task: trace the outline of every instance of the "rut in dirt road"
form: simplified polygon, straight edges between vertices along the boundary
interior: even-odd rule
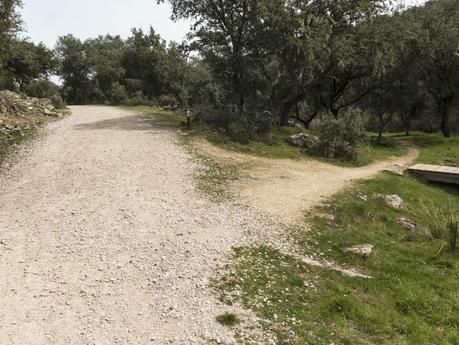
[[[24,147],[10,169],[1,174],[0,189],[0,344],[10,345],[21,344],[184,344],[233,343],[233,332],[215,323],[215,316],[230,310],[217,301],[208,285],[213,270],[231,250],[231,246],[245,243],[245,233],[266,229],[262,218],[243,207],[212,203],[195,191],[192,181],[195,165],[188,155],[176,144],[173,132],[152,125],[152,120],[131,112],[109,107],[72,107],[73,115],[49,126],[43,138]],[[243,315],[247,324],[251,315]]]

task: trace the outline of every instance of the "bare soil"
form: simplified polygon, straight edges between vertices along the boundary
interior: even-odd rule
[[[232,190],[238,195],[242,202],[255,208],[286,224],[304,223],[304,214],[333,195],[347,187],[357,180],[370,178],[385,170],[400,173],[418,157],[421,151],[417,148],[406,144],[408,152],[404,157],[395,157],[386,161],[376,162],[367,166],[355,168],[338,166],[311,159],[294,160],[284,159],[271,159],[230,152],[219,148],[200,138],[193,141],[195,146],[212,157],[223,162],[241,167],[241,177],[233,183]]]

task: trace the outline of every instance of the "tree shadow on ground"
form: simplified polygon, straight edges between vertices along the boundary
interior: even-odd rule
[[[160,120],[149,117],[142,114],[137,115],[133,115],[123,116],[117,118],[97,121],[95,122],[81,124],[74,126],[78,130],[96,130],[113,129],[123,131],[149,131],[158,130],[165,131],[170,129],[170,125],[161,122]]]

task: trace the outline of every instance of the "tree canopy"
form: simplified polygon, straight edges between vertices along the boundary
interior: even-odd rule
[[[193,23],[186,42],[165,42],[154,30],[133,29],[129,38],[108,35],[82,41],[70,34],[59,38],[53,51],[17,37],[22,24],[17,12],[20,0],[8,0],[1,3],[0,28],[0,87],[24,91],[30,83],[57,73],[62,79],[61,95],[70,103],[153,104],[183,108],[192,107],[199,117],[244,134],[269,128],[275,125],[286,126],[295,121],[307,127],[317,118],[330,115],[336,119],[350,112],[365,113],[373,127],[381,133],[388,127],[402,129],[409,133],[411,129],[440,130],[446,136],[451,135],[457,116],[455,104],[459,90],[459,2],[455,0],[430,0],[423,5],[406,8],[393,6],[385,0],[325,0],[303,1],[281,0],[169,0],[173,20],[186,19]]]

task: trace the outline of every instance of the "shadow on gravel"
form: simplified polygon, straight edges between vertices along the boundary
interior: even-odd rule
[[[131,115],[110,119],[76,125],[75,128],[78,130],[96,130],[111,129],[127,131],[141,131],[164,130],[168,128],[166,125],[162,125],[160,121],[156,121],[150,117],[141,114],[139,115]]]

